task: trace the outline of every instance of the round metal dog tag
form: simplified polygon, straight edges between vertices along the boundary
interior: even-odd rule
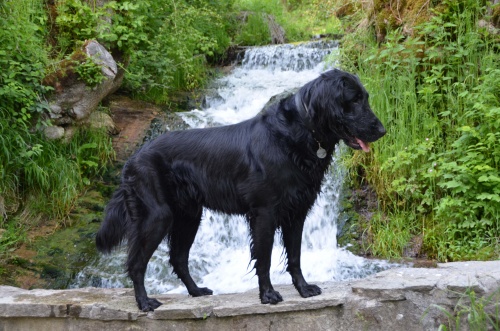
[[[327,153],[325,149],[324,149],[320,146],[316,153],[318,158],[322,158],[321,159],[326,157]]]

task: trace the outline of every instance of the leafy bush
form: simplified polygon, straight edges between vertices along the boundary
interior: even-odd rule
[[[147,2],[142,2],[136,3],[128,1],[111,1],[102,6],[98,7],[84,0],[65,0],[56,2],[57,15],[55,21],[58,30],[57,39],[60,54],[68,54],[77,48],[78,44],[86,40],[96,39],[103,43],[108,49],[118,51],[129,54],[139,47],[147,44],[148,36],[146,32],[147,28],[145,24],[147,17]]]
[[[131,55],[130,64],[127,70],[125,86],[132,91],[138,92],[147,99],[159,102],[167,102],[170,91],[181,89],[193,89],[202,85],[207,76],[207,70],[206,61],[207,57],[214,57],[222,55],[231,41],[227,32],[229,28],[224,21],[225,17],[218,13],[215,7],[199,2],[190,3],[182,1],[174,2],[160,0],[162,1],[151,1],[150,6],[153,11],[163,12],[163,16],[148,21],[148,36],[150,43],[145,47]],[[231,2],[226,2],[229,7]]]

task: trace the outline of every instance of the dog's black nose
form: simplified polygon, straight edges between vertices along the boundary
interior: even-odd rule
[[[381,123],[378,128],[379,133],[381,137],[385,135],[386,134],[386,130],[384,126]]]

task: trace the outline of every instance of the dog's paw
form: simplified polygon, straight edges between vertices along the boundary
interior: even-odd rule
[[[271,289],[263,292],[262,291],[260,295],[261,303],[264,304],[276,304],[279,302],[283,301],[283,299],[279,292]]]
[[[139,300],[138,298],[137,302],[139,309],[144,312],[154,311],[154,309],[155,309],[162,305],[162,303],[156,299],[146,297],[146,298]]]
[[[205,287],[203,288],[198,288],[191,291],[189,291],[189,294],[194,297],[204,296],[208,295],[212,295],[213,293],[214,292],[210,289]]]
[[[318,295],[322,293],[321,288],[315,285],[309,284],[299,287],[297,287],[297,289],[300,295],[304,298],[305,298]]]

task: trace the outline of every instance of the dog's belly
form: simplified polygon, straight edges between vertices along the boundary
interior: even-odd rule
[[[243,198],[241,192],[238,191],[233,182],[226,179],[221,179],[219,180],[211,181],[209,180],[202,193],[203,197],[203,206],[212,210],[229,214],[238,214],[242,215],[248,212],[248,207]]]
[[[228,214],[235,215],[235,214],[242,215],[246,214],[248,212],[248,208],[240,201],[233,199],[228,199],[223,200],[221,199],[209,199],[205,200],[203,206],[211,210]]]

